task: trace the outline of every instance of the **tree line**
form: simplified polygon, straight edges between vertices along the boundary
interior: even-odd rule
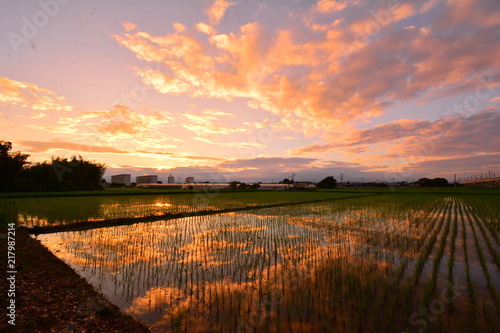
[[[98,163],[84,160],[81,156],[73,156],[70,158],[52,157],[51,161],[45,161],[42,163],[30,164],[27,160],[30,155],[19,152],[12,152],[12,143],[0,140],[0,192],[25,191],[54,191],[77,190],[91,190],[102,189],[101,180],[105,171],[105,165]]]

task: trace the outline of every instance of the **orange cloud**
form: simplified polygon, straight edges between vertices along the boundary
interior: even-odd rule
[[[15,143],[19,144],[23,146],[28,147],[26,151],[29,153],[34,152],[34,153],[45,152],[52,150],[66,150],[79,152],[94,153],[107,153],[105,154],[114,153],[125,154],[129,152],[123,150],[119,150],[112,147],[100,146],[93,146],[84,144],[80,144],[68,142],[54,141],[50,142],[32,141],[16,141]]]
[[[314,9],[319,12],[322,13],[329,13],[342,11],[347,5],[347,2],[343,1],[335,0],[320,0]]]
[[[191,113],[185,113],[181,115],[183,117],[182,126],[186,129],[196,133],[197,137],[207,139],[215,135],[218,136],[226,134],[241,132],[251,133],[251,128],[247,127],[231,127],[225,124],[222,119],[224,117],[233,117],[234,115],[216,110],[206,109],[199,114]]]
[[[34,84],[22,82],[3,77],[0,77],[0,105],[5,106],[19,107],[39,111],[42,113],[45,111],[71,111],[74,107],[68,105],[64,97],[58,96],[55,92],[41,88]],[[35,116],[39,117],[40,112]]]
[[[61,117],[56,125],[48,125],[36,126],[55,133],[59,133],[77,135],[81,137],[97,137],[107,145],[123,150],[143,149],[172,148],[176,147],[176,143],[183,141],[166,135],[162,132],[165,127],[176,127],[175,121],[171,114],[165,111],[151,110],[142,110],[138,112],[125,105],[116,105],[115,107],[105,110],[83,112],[72,117]]]
[[[207,14],[210,20],[210,23],[214,26],[219,24],[227,9],[231,4],[229,1],[225,0],[215,0],[207,11]]]
[[[490,42],[496,40],[495,29],[485,25],[471,26],[466,35],[459,27],[467,22],[463,14],[457,26],[444,26],[450,10],[447,5],[433,17],[427,28],[399,27],[397,22],[433,7],[431,2],[409,4],[399,3],[384,21],[380,16],[380,9],[371,2],[356,2],[356,6],[342,6],[343,2],[321,1],[322,16],[341,7],[347,14],[334,25],[321,24],[313,29],[315,22],[314,9],[304,21],[305,28],[281,29],[271,32],[259,23],[244,24],[236,33],[218,33],[201,23],[194,28],[206,33],[194,34],[190,31],[175,32],[162,36],[153,36],[140,31],[115,37],[119,43],[133,51],[139,59],[160,64],[164,70],[134,69],[144,83],[165,94],[187,94],[194,97],[211,97],[230,101],[236,98],[246,98],[249,108],[265,110],[281,118],[277,128],[301,131],[308,137],[327,132],[339,132],[351,127],[352,122],[380,116],[396,102],[435,96],[444,97],[476,88],[482,84],[476,79],[486,71],[496,73],[500,60],[496,55],[500,50],[499,44]],[[369,36],[357,34],[351,27],[362,26],[367,22],[375,22],[381,26],[380,32]],[[485,4],[476,9],[472,6],[466,8],[489,17],[497,14],[484,12]],[[450,42],[453,38],[461,42]]]
[[[418,12],[416,6],[412,4],[408,3],[405,3],[400,5],[397,9],[394,14],[393,21],[396,22],[407,18],[412,16]]]
[[[181,23],[173,23],[173,27],[177,32],[181,33],[185,31],[186,29],[186,27]]]
[[[226,160],[224,158],[220,158],[203,156],[198,156],[181,153],[159,152],[151,151],[137,150],[136,153],[138,153],[151,156],[165,156],[172,159],[192,160],[213,161],[222,161]]]
[[[215,29],[207,24],[202,22],[199,23],[195,25],[197,26],[195,26],[197,30],[204,33],[208,35],[211,35],[215,33]]]
[[[136,24],[129,22],[123,22],[122,25],[126,30],[127,31],[131,31],[136,29],[137,28]]]

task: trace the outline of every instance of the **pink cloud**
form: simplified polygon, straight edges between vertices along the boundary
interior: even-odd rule
[[[447,116],[433,122],[426,120],[412,120],[404,119],[362,130],[355,130],[340,139],[334,138],[329,142],[318,143],[293,149],[289,153],[297,156],[313,154],[343,151],[349,154],[358,154],[373,151],[377,149],[386,152],[381,156],[375,156],[369,157],[373,160],[398,157],[410,158],[414,156],[425,159],[437,157],[441,158],[447,156],[465,156],[480,153],[494,153],[498,151],[498,125],[500,121],[500,111],[487,109],[466,117],[459,115]]]
[[[405,156],[412,156],[417,155],[429,157],[469,156],[479,154],[486,154],[498,152],[498,142],[500,142],[500,138],[498,134],[498,125],[500,122],[500,111],[498,110],[485,110],[481,112],[473,114],[467,117],[457,116],[446,117],[431,123],[428,127],[414,133],[414,137],[408,137],[400,144],[393,148],[393,152]]]
[[[491,170],[500,170],[500,154],[496,153],[491,154],[485,154],[462,157],[428,160],[412,163],[407,166],[407,169],[411,169],[415,172],[421,174],[425,172],[430,175],[443,174],[450,178],[453,173],[464,173],[468,176],[475,173],[484,172]]]

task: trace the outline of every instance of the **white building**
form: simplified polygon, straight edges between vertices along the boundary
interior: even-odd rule
[[[179,183],[177,184],[155,184],[152,183],[148,184],[137,184],[137,187],[140,188],[154,188],[173,189],[179,189],[183,187],[184,185]]]
[[[197,184],[191,183],[187,183],[182,185],[182,189],[209,189],[213,190],[220,189],[229,189],[231,184],[227,183],[195,183]]]
[[[114,184],[122,184],[126,186],[130,186],[131,184],[131,174],[118,174],[120,175],[115,175],[111,176],[111,183]]]
[[[175,181],[174,177],[170,174],[168,178],[168,184],[174,184],[175,182]]]
[[[283,184],[265,183],[261,183],[259,188],[257,189],[266,190],[281,190],[290,189],[290,184]]]
[[[194,183],[194,177],[186,177],[185,182],[185,183],[189,184]]]
[[[154,184],[158,183],[158,176],[156,175],[145,175],[141,176],[137,176],[136,179],[136,184]]]

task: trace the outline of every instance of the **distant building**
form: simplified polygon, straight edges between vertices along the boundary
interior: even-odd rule
[[[316,187],[312,184],[313,183],[306,181],[302,181],[304,182],[297,181],[292,184],[292,188],[297,189],[311,189]]]
[[[179,189],[183,187],[185,185],[178,183],[180,184],[165,184],[152,183],[148,184],[137,184],[137,187],[140,188],[158,188],[175,189]]]
[[[289,184],[283,184],[265,183],[261,183],[259,188],[257,189],[262,190],[281,190],[290,189],[291,185]]]
[[[182,185],[182,189],[229,189],[230,187],[229,183],[195,183],[197,184],[191,183],[187,183]]]
[[[126,186],[130,186],[131,184],[131,174],[118,174],[120,175],[115,175],[111,176],[111,183],[114,184],[122,184]]]
[[[175,178],[170,174],[168,178],[168,184],[174,184],[175,182]]]
[[[158,182],[158,176],[156,175],[146,175],[142,176],[137,176],[136,179],[136,184],[154,184]]]
[[[194,183],[194,177],[186,177],[185,182],[185,183],[190,184],[190,183]]]

